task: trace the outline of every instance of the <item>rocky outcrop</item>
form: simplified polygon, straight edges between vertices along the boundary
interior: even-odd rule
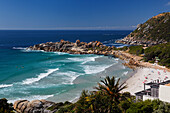
[[[56,112],[57,109],[56,109],[52,111],[47,109],[50,107],[54,105],[55,103],[50,101],[42,100],[35,100],[31,101],[25,100],[19,100],[15,102],[13,106],[14,106],[15,111],[17,111],[19,113],[52,113]]]
[[[131,68],[136,68],[134,67],[138,66],[136,61],[131,57],[130,57],[122,52],[114,49],[116,48],[113,45],[112,47],[103,45],[100,41],[93,41],[88,43],[84,42],[80,42],[80,40],[76,40],[76,42],[75,43],[67,41],[62,40],[59,42],[50,42],[39,44],[32,46],[31,46],[26,49],[35,50],[42,50],[48,52],[56,52],[54,51],[64,52],[72,54],[95,54],[99,55],[112,56],[117,57],[121,59],[126,61],[125,65]],[[132,60],[129,60],[130,59]]]
[[[168,42],[164,40],[155,41],[151,40],[146,40],[142,39],[144,40],[133,38],[135,37],[131,37],[127,36],[128,37],[123,38],[125,39],[117,40],[116,43],[121,43],[131,45],[144,45],[142,46],[146,47],[159,44],[166,43]]]
[[[88,43],[84,42],[80,42],[80,40],[76,40],[76,42],[75,43],[67,41],[62,40],[59,42],[50,42],[39,44],[32,46],[31,46],[26,49],[35,50],[42,50],[48,52],[54,52],[56,51],[61,52],[65,52],[73,54],[83,54],[96,53],[98,52],[90,51],[95,49],[97,48],[99,49],[99,48],[101,49],[105,47],[105,45],[104,45],[99,41],[93,41]]]
[[[159,44],[164,43],[170,42],[170,36],[169,32],[170,28],[170,12],[166,12],[153,17],[148,20],[144,23],[143,24],[139,24],[136,29],[123,39],[122,40],[118,40],[115,42],[120,43],[132,45],[139,45],[150,46]]]

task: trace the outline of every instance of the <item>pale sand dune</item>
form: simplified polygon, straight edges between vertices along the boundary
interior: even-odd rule
[[[150,68],[138,68],[136,73],[126,81],[126,83],[128,87],[129,88],[127,88],[123,90],[124,92],[127,91],[131,93],[133,96],[134,94],[135,93],[144,89],[144,84],[143,82],[146,81],[145,83],[150,82],[154,80],[157,80],[158,79],[163,81],[164,79],[165,81],[167,80],[170,80],[170,72],[169,72],[162,70]],[[168,77],[167,79],[165,80],[165,76],[166,77]],[[150,87],[145,87],[148,88]],[[160,71],[160,75],[159,73]]]

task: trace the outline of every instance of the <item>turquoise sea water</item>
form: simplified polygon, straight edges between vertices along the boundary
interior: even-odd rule
[[[132,70],[123,66],[122,61],[116,58],[109,59],[107,56],[97,55],[73,55],[65,53],[55,52],[31,51],[24,49],[27,46],[42,42],[53,41],[58,41],[62,39],[73,41],[77,39],[72,37],[78,37],[83,41],[89,42],[89,41],[97,39],[107,45],[123,46],[124,45],[115,44],[114,40],[121,38],[127,35],[131,31],[83,31],[85,32],[79,31],[44,31],[0,31],[0,98],[7,98],[10,102],[14,102],[15,100],[22,99],[34,100],[35,99],[46,99],[58,102],[68,100],[73,100],[78,97],[83,89],[93,90],[92,89],[96,84],[107,75],[111,76],[115,76],[116,78],[120,78],[124,79],[128,78],[128,72],[131,72]],[[89,38],[83,38],[87,36]]]

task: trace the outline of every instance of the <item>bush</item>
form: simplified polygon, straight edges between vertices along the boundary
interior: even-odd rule
[[[7,99],[3,98],[4,99],[0,99],[0,113],[14,113],[13,110],[12,104],[7,103]]]
[[[170,67],[170,42],[166,44],[161,44],[149,47],[148,48],[144,50],[145,56],[144,57],[145,61],[155,61],[155,57],[158,57],[160,59],[159,64],[167,67]]]
[[[127,48],[129,47],[125,46],[121,48],[117,48],[117,50],[125,51],[129,49]]]
[[[144,50],[142,45],[138,46],[130,46],[129,49],[129,53],[139,55],[144,53]]]

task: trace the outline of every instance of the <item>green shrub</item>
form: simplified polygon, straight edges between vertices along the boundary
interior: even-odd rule
[[[12,104],[7,103],[7,99],[3,98],[4,99],[0,99],[0,113],[14,113],[13,110]]]
[[[127,48],[129,47],[125,46],[121,48],[117,48],[117,50],[125,51],[129,49]]]
[[[145,61],[155,61],[155,57],[158,57],[160,59],[159,64],[167,67],[170,67],[170,42],[166,44],[161,44],[149,47],[144,50],[145,56],[144,57]]]
[[[142,45],[138,46],[130,46],[129,49],[129,53],[139,55],[144,53],[144,50]]]

